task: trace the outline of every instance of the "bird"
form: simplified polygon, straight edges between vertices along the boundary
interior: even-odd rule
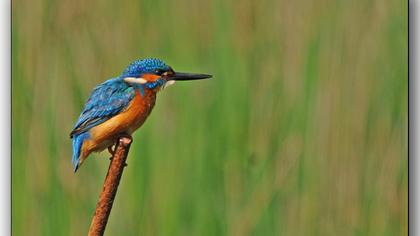
[[[176,72],[162,60],[156,58],[136,59],[123,70],[122,74],[114,78],[109,79],[95,87],[87,100],[81,113],[76,122],[73,129],[70,134],[72,141],[73,152],[72,161],[74,173],[78,170],[87,157],[93,152],[100,152],[108,148],[109,153],[113,154],[112,148],[120,136],[129,136],[143,124],[151,112],[155,104],[157,93],[161,90],[175,83],[175,81],[181,81],[207,79],[212,78],[212,75],[180,72]]]

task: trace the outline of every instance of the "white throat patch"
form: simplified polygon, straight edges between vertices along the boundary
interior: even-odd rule
[[[176,81],[174,80],[170,80],[166,82],[162,87],[162,89],[163,89],[172,85],[175,84]]]

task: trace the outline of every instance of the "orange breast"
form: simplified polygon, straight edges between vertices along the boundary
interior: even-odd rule
[[[82,152],[86,152],[87,156],[91,151],[101,151],[109,146],[113,145],[118,137],[122,134],[131,134],[142,125],[150,113],[154,106],[156,98],[156,93],[146,89],[143,97],[137,89],[135,96],[127,108],[122,112],[103,123],[95,127],[90,130],[91,139],[86,142],[82,147]]]

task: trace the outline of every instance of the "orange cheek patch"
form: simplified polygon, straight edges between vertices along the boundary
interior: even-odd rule
[[[152,82],[155,81],[160,78],[160,76],[152,74],[143,74],[142,77],[143,78],[147,80],[148,82]]]

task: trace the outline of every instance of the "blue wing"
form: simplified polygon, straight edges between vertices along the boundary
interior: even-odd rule
[[[106,121],[126,108],[135,95],[135,91],[133,87],[128,86],[124,81],[119,78],[115,78],[106,81],[95,88],[92,92],[75,126],[73,130],[70,134],[71,139],[76,135],[83,133],[96,126]]]

